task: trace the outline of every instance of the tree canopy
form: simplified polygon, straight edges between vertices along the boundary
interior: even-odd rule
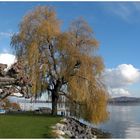
[[[75,104],[77,110],[81,110],[79,115],[87,120],[92,121],[96,123],[103,121],[107,118],[107,113],[106,109],[107,99],[108,95],[105,88],[100,79],[100,75],[104,68],[104,66],[102,58],[96,54],[96,52],[99,46],[99,42],[95,39],[94,34],[92,28],[88,24],[83,18],[78,18],[71,23],[67,31],[62,31],[60,27],[61,23],[57,17],[54,8],[50,7],[43,6],[39,6],[25,16],[21,22],[19,28],[19,32],[15,34],[12,38],[11,44],[15,48],[17,57],[22,63],[24,66],[24,72],[28,75],[32,82],[32,87],[31,91],[32,95],[36,96],[46,91],[52,96],[52,114],[56,116],[57,110],[57,103],[60,96],[65,96],[71,104]]]

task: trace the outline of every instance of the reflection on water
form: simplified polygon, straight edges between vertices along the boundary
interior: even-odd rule
[[[112,138],[140,138],[140,104],[138,105],[109,105],[108,108],[110,115],[110,116],[109,120],[105,123],[98,126],[96,127],[103,129],[103,130],[111,133],[112,134]]]

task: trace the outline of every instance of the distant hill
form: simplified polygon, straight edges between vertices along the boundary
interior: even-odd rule
[[[121,96],[123,97],[118,97],[109,99],[109,103],[113,104],[120,103],[140,103],[140,98],[135,97],[131,97]]]

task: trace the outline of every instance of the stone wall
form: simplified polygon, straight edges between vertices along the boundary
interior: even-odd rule
[[[101,138],[109,138],[111,137],[109,133],[106,133],[96,128],[91,127],[82,123],[81,123],[78,121],[72,118],[68,118],[64,119],[60,122],[62,123],[57,123],[55,127],[55,130],[58,130],[55,132],[58,132],[61,138],[63,135],[64,139],[65,137],[69,138],[82,139],[86,139]]]

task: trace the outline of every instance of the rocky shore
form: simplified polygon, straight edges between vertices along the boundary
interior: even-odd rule
[[[79,122],[79,121],[72,118],[66,118],[62,120],[61,123],[57,123],[53,128],[54,129],[53,132],[57,134],[58,138],[69,138],[73,139],[71,138],[78,139],[89,139],[104,138],[110,138],[110,134],[108,133],[106,133],[96,128],[91,127]]]

